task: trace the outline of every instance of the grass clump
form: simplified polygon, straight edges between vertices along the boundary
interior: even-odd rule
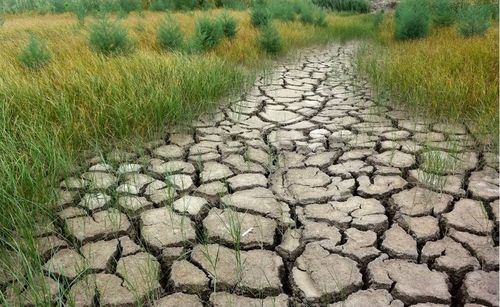
[[[395,16],[395,39],[402,40],[422,38],[428,35],[430,26],[430,17],[429,10],[426,4],[421,2],[420,0],[405,0],[400,3],[396,9]]]
[[[167,16],[164,20],[160,25],[157,35],[158,42],[161,48],[168,51],[173,51],[182,49],[184,44],[184,36],[181,30],[179,25],[171,16]]]
[[[89,42],[92,49],[105,55],[113,55],[126,54],[132,50],[132,42],[129,37],[127,29],[117,22],[113,22],[106,18],[101,18],[91,26],[89,37]]]
[[[260,45],[263,50],[268,53],[273,54],[277,54],[282,50],[283,46],[282,39],[280,33],[270,24],[261,29],[259,40]]]
[[[220,7],[222,7],[228,9],[238,10],[242,10],[248,7],[248,2],[250,2],[251,1],[233,0],[220,0]]]
[[[223,12],[220,17],[219,21],[221,24],[223,35],[228,38],[231,39],[235,37],[238,30],[238,24],[237,20],[228,13],[227,12]]]
[[[23,65],[31,69],[38,69],[46,65],[50,62],[52,58],[52,54],[41,40],[37,38],[33,35],[30,35],[28,43],[24,49],[19,56],[19,60],[23,63]]]
[[[250,19],[251,17],[251,24],[255,27],[262,27],[267,26],[270,22],[272,17],[270,12],[268,8],[263,4],[260,4],[260,3],[255,5],[252,9],[250,15],[251,13]]]
[[[214,20],[209,18],[205,16],[201,16],[196,21],[195,28],[191,48],[195,51],[207,51],[216,47],[221,40],[224,34],[222,24],[219,20]]]
[[[287,22],[292,21],[295,19],[296,13],[296,3],[291,2],[286,0],[273,0],[275,1],[271,1],[268,5],[268,9],[272,18]]]
[[[150,10],[155,11],[164,11],[168,9],[169,8],[165,0],[153,0],[150,5]]]
[[[487,6],[481,5],[470,5],[463,9],[459,15],[458,26],[458,31],[465,37],[469,37],[481,35],[484,35],[490,26],[490,21],[491,13]]]
[[[326,26],[327,24],[326,17],[326,13],[322,10],[308,2],[299,2],[298,8],[299,18],[302,23],[306,24],[310,24],[318,26]]]
[[[458,4],[456,0],[435,0],[431,3],[432,15],[432,20],[435,25],[442,26],[448,26],[454,23],[457,15]]]
[[[315,13],[313,21],[313,25],[322,27],[326,27],[328,24],[327,20],[326,19],[326,13],[322,10],[317,10]]]
[[[119,4],[120,10],[126,13],[129,13],[133,11],[138,11],[142,10],[142,4],[141,0],[119,0]]]
[[[313,0],[313,3],[321,7],[332,10],[342,12],[368,13],[370,10],[370,5],[369,1],[365,0]]]
[[[52,11],[56,13],[63,13],[67,11],[69,7],[69,3],[67,1],[63,0],[54,0],[52,7]]]

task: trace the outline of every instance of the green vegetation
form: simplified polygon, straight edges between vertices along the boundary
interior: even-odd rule
[[[297,6],[297,1],[293,2],[285,0],[278,0],[276,1],[272,1],[268,4],[268,8],[272,15],[272,18],[277,19],[283,21],[291,21],[295,20],[298,7]]]
[[[281,51],[283,47],[282,40],[280,35],[276,29],[271,25],[266,25],[268,26],[263,27],[261,31],[259,42],[262,49],[271,54],[275,54]]]
[[[238,29],[238,24],[237,20],[228,13],[227,12],[223,12],[219,18],[221,23],[222,29],[224,36],[231,39],[235,37]]]
[[[250,14],[251,14],[251,22],[254,27],[260,27],[267,26],[270,22],[272,17],[268,9],[265,5],[259,4],[253,7]]]
[[[223,30],[222,23],[218,20],[209,18],[205,16],[200,16],[196,21],[196,22],[192,44],[195,51],[207,51],[216,47],[219,43],[224,35]]]
[[[336,11],[342,11],[362,13],[368,13],[370,9],[370,2],[367,0],[313,0],[314,3],[319,6],[328,9]]]
[[[133,47],[133,43],[129,37],[127,29],[117,22],[112,22],[107,18],[103,17],[91,26],[89,41],[90,45],[94,50],[106,55],[115,55],[124,54],[130,51]]]
[[[30,35],[28,43],[25,48],[19,56],[19,60],[27,67],[33,69],[37,69],[42,67],[46,65],[52,60],[52,55],[45,44],[33,35]]]
[[[395,37],[400,40],[423,38],[428,35],[430,27],[430,15],[428,5],[419,0],[403,0],[398,6],[395,13]]]
[[[184,37],[178,23],[171,16],[167,16],[164,20],[160,25],[157,36],[158,38],[158,42],[161,48],[168,51],[173,51],[182,49],[184,46]]]
[[[468,37],[479,35],[484,35],[490,26],[491,22],[491,13],[489,7],[481,5],[470,5],[461,11],[458,22],[458,30],[463,36]]]
[[[448,26],[454,23],[458,12],[459,6],[456,0],[433,0],[431,3],[432,15],[432,19],[433,23],[439,26]]]

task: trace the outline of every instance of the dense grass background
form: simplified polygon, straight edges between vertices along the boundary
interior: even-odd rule
[[[466,122],[482,143],[495,145],[492,150],[498,151],[499,119],[498,115],[499,81],[499,61],[498,20],[485,35],[468,38],[463,37],[455,26],[434,27],[426,38],[408,41],[397,41],[394,37],[394,29],[392,16],[386,16],[379,40],[382,44],[377,49],[372,45],[361,53],[359,59],[360,69],[367,74],[379,91],[391,96],[394,103],[398,103],[418,114],[438,119],[444,122]]]
[[[0,0],[0,12],[11,13],[17,13],[29,11],[35,11],[41,13],[59,13],[71,11],[84,11],[88,13],[98,11],[130,12],[148,9],[155,11],[176,10],[210,9],[215,8],[238,9],[245,9],[250,7],[257,1],[249,0],[108,0],[104,1],[100,0]],[[368,13],[370,9],[370,0],[310,0],[317,5],[324,8],[336,11],[344,11],[362,13]],[[280,1],[267,1],[271,4],[279,2],[279,6],[286,11],[288,7],[295,6],[297,2],[304,2],[295,0],[282,0]]]

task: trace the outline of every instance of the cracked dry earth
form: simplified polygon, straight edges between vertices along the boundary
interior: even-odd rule
[[[40,231],[40,252],[46,260],[44,267],[46,274],[41,280],[55,297],[60,288],[67,290],[63,300],[84,306],[313,306],[498,306],[498,156],[489,152],[479,151],[466,127],[447,125],[414,118],[403,111],[374,104],[368,83],[356,79],[352,61],[355,45],[332,45],[325,49],[311,49],[297,60],[282,63],[275,68],[272,78],[260,79],[245,97],[200,118],[194,125],[193,133],[171,133],[162,140],[149,143],[142,153],[113,151],[105,158],[90,158],[84,171],[61,182],[60,211],[53,230]],[[12,282],[4,289],[8,298],[14,287],[24,287]],[[23,291],[20,299],[29,304],[30,295]]]

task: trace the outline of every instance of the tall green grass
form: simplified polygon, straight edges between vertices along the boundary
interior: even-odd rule
[[[494,145],[492,150],[498,150],[499,117],[498,101],[499,97],[498,82],[499,78],[498,67],[498,24],[482,36],[465,38],[452,27],[436,27],[430,35],[420,40],[398,41],[393,36],[394,26],[387,17],[380,39],[383,46],[369,46],[360,53],[358,68],[367,74],[379,92],[389,95],[392,102],[399,104],[416,114],[436,119],[443,122],[452,122],[466,123],[480,143]]]
[[[98,21],[92,24],[89,35],[89,44],[94,50],[105,55],[117,55],[129,53],[133,48],[133,43],[129,36],[127,28],[126,28],[117,21],[113,21],[102,16]]]
[[[448,26],[454,23],[456,19],[459,9],[459,4],[457,0],[435,0],[430,3],[430,7],[432,11],[432,19],[433,23],[439,26]]]

